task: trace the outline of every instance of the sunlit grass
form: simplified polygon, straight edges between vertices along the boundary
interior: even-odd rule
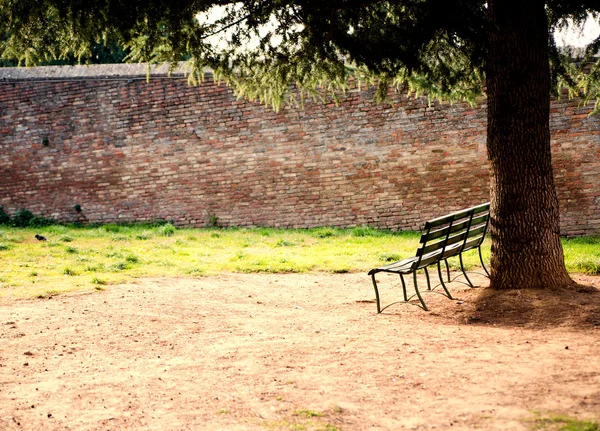
[[[414,232],[397,233],[365,227],[347,229],[329,228],[288,230],[263,228],[209,229],[177,229],[169,224],[158,226],[125,226],[113,225],[80,228],[56,225],[38,229],[24,229],[0,227],[0,296],[24,297],[41,296],[79,290],[91,290],[141,277],[196,277],[228,272],[255,273],[290,273],[323,272],[336,273],[365,272],[374,267],[412,256],[418,246],[419,234]],[[586,237],[564,241],[567,266],[570,271],[598,274],[600,266],[600,237]],[[480,266],[477,252],[467,252],[464,260],[467,270]],[[489,243],[485,242],[483,249],[484,261],[489,261]],[[33,237],[37,232],[49,240],[40,243]],[[450,260],[451,268],[459,269],[458,260]]]
[[[563,241],[564,250],[567,267],[570,271],[594,275],[600,275],[600,236],[587,236],[568,239]]]

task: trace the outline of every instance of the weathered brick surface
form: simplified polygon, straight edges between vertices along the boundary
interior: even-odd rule
[[[394,105],[376,105],[370,91],[350,91],[340,104],[308,103],[304,109],[285,108],[278,114],[258,104],[237,100],[230,89],[209,80],[197,87],[189,87],[185,80],[155,77],[148,82],[138,77],[104,80],[92,79],[0,80],[0,204],[10,213],[24,207],[40,215],[64,221],[112,222],[167,219],[181,226],[204,226],[214,215],[221,226],[259,226],[297,227],[369,225],[394,229],[419,228],[423,220],[488,200],[489,178],[485,141],[485,107],[472,108],[464,104],[428,104],[426,100],[393,95]],[[600,233],[600,117],[587,117],[589,109],[578,107],[578,101],[561,100],[552,105],[553,154],[561,207],[562,234]],[[75,204],[81,205],[82,213],[74,211]]]

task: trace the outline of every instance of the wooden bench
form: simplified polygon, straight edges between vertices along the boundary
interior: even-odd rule
[[[461,269],[469,285],[473,286],[464,268],[462,253],[477,247],[482,266],[489,278],[489,273],[483,262],[481,251],[481,245],[487,231],[490,216],[488,203],[480,205],[437,218],[426,222],[423,228],[419,246],[414,257],[409,258],[373,269],[367,273],[371,276],[375,291],[377,304],[377,312],[382,313],[379,293],[375,276],[379,272],[395,273],[400,275],[405,303],[417,296],[421,306],[425,311],[429,311],[418,289],[416,272],[420,269],[424,270],[428,286],[428,290],[432,290],[427,267],[436,264],[441,285],[447,297],[453,299],[444,282],[441,269],[441,261],[445,262],[448,281],[450,282],[450,274],[447,259],[455,256],[459,257]],[[415,292],[411,297],[407,297],[406,283],[403,276],[412,273]],[[384,309],[396,303],[388,304]]]

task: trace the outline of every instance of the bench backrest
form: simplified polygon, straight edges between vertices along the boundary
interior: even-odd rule
[[[414,269],[422,268],[436,262],[459,254],[464,251],[480,246],[484,239],[488,226],[490,214],[489,212],[490,204],[486,203],[431,220],[425,223],[420,241],[420,245],[416,255],[420,258],[414,263]]]

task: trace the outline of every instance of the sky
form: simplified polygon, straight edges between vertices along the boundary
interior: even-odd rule
[[[576,47],[583,47],[590,43],[592,40],[600,35],[600,24],[592,19],[588,19],[582,32],[572,28],[565,31],[555,33],[555,38],[557,45],[562,46],[568,45]]]

